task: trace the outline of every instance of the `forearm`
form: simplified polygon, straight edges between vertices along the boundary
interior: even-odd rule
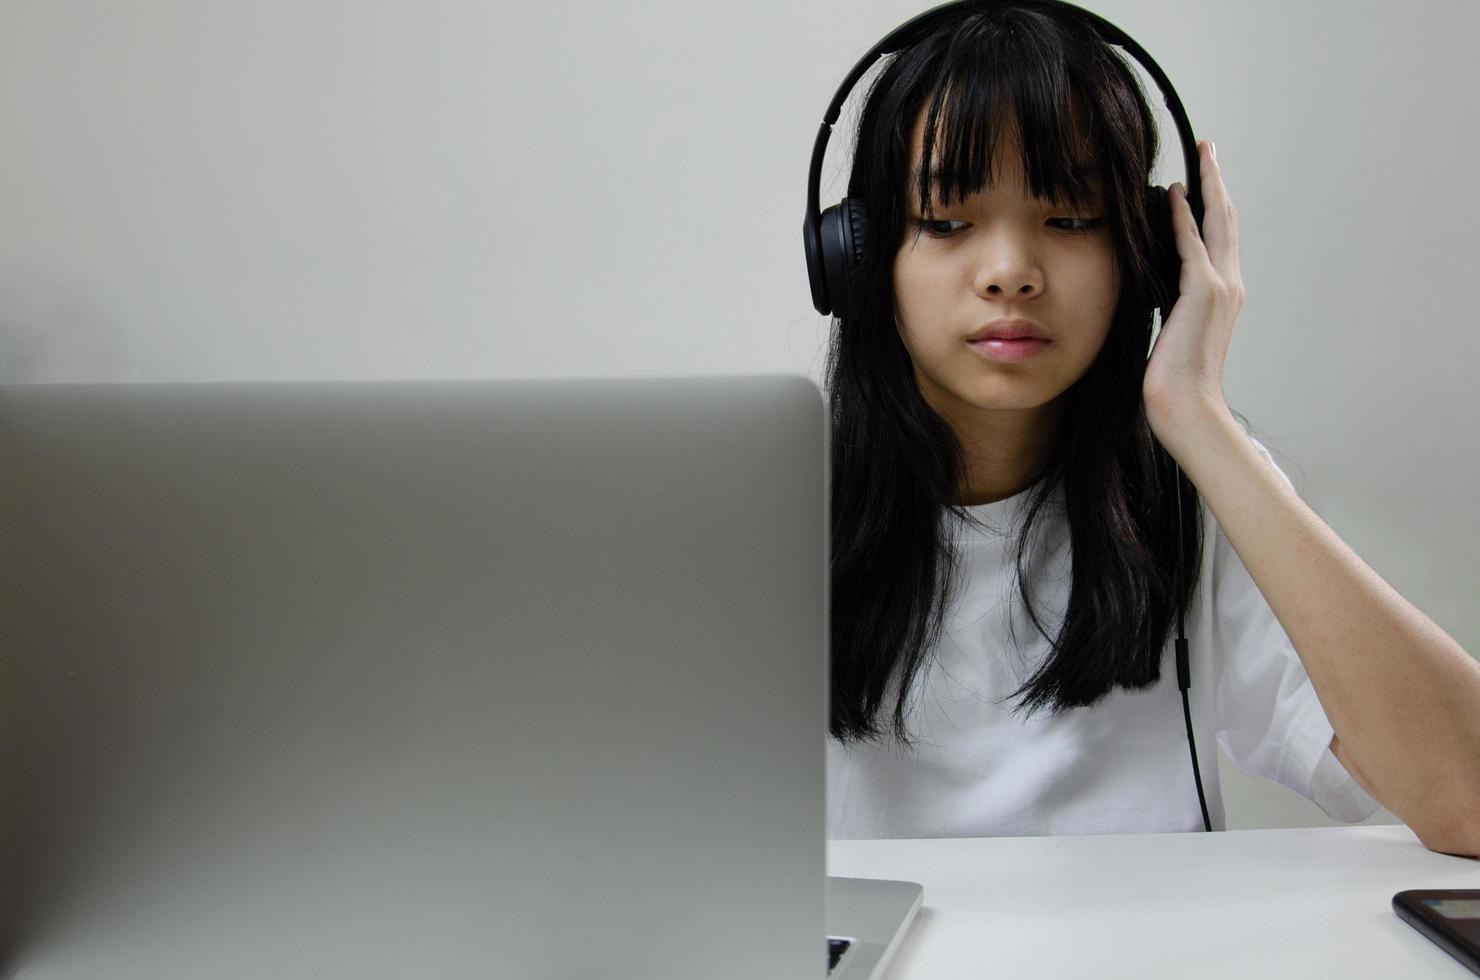
[[[1428,847],[1451,853],[1480,854],[1480,666],[1454,640],[1378,576],[1300,499],[1258,452],[1224,406],[1217,406],[1183,413],[1167,445],[1200,492],[1298,652],[1340,743],[1340,757],[1376,798],[1407,823]]]

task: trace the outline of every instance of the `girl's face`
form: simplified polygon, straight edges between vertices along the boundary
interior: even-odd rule
[[[904,240],[894,260],[893,281],[898,325],[924,399],[947,420],[961,421],[999,410],[1034,410],[1049,406],[1088,370],[1107,337],[1120,292],[1113,245],[1101,199],[1077,209],[1034,198],[1028,188],[1018,143],[1004,136],[992,168],[993,184],[964,199],[943,205],[937,185],[933,219],[922,223],[916,187],[910,191]],[[915,126],[911,173],[918,172],[922,149],[923,113]],[[991,333],[1021,334],[1027,332],[1038,340],[991,340]]]

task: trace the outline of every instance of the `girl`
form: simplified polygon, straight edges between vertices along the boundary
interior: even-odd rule
[[[1265,451],[1242,430],[1223,398],[1220,373],[1242,299],[1236,218],[1210,143],[1198,144],[1206,216],[1200,233],[1180,184],[1167,194],[1177,258],[1177,299],[1152,347],[1152,312],[1168,295],[1155,266],[1145,190],[1158,145],[1151,113],[1125,61],[1067,4],[970,5],[891,59],[872,87],[860,117],[848,196],[864,203],[870,224],[846,309],[839,309],[826,373],[832,416],[832,705],[829,759],[830,838],[1171,831],[1223,825],[1213,738],[1238,765],[1301,791],[1338,820],[1360,820],[1384,804],[1435,851],[1480,854],[1480,665],[1361,562],[1299,498]],[[1190,644],[1190,723],[1166,652],[1181,626]],[[1208,793],[1202,809],[1192,768],[1198,761]]]

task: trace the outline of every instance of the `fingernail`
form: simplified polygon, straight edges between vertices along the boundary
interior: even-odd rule
[[[1216,159],[1216,146],[1214,142],[1210,140],[1209,143],[1210,154],[1215,161]]]

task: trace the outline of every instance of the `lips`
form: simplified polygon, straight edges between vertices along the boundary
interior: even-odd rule
[[[980,328],[966,338],[968,342],[978,342],[990,340],[1012,341],[1029,339],[1047,341],[1051,339],[1043,329],[1032,321],[1024,319],[1000,319],[991,322]]]
[[[1008,362],[1026,361],[1037,356],[1051,345],[1051,341],[1034,338],[1024,338],[1013,340],[990,338],[982,341],[971,341],[968,346],[978,353],[993,361]]]

